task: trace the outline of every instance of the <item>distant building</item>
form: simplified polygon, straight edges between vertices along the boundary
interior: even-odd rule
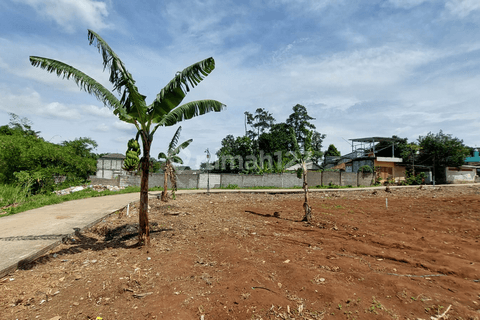
[[[126,155],[115,153],[111,153],[113,154],[108,154],[102,157],[97,160],[97,170],[96,177],[99,178],[111,179],[115,178],[120,175],[126,174],[126,171],[122,169],[124,160]]]
[[[475,183],[478,179],[478,172],[480,168],[479,166],[468,165],[464,165],[459,167],[446,167],[445,171],[446,175],[447,183]]]
[[[340,157],[327,157],[325,168],[339,169],[341,171],[352,172],[357,173],[362,166],[368,165],[372,170],[376,168],[378,176],[384,181],[389,180],[394,180],[397,182],[405,180],[406,174],[406,169],[402,158],[395,157],[395,144],[398,140],[394,138],[382,137],[368,137],[366,138],[349,139],[352,141],[352,152]],[[378,148],[380,142],[387,144],[392,144],[379,150]]]
[[[307,170],[318,170],[322,168],[316,164],[312,162],[307,162],[306,164]],[[303,167],[302,166],[301,164],[296,164],[294,165],[289,167],[284,170],[288,171],[292,171],[296,170]]]
[[[480,165],[480,157],[478,149],[474,149],[473,157],[468,157],[465,159],[465,163],[468,164],[473,164]]]

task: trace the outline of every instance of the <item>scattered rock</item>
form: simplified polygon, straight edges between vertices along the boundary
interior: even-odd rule
[[[113,186],[109,185],[87,185],[89,186],[83,185],[85,186],[78,186],[70,187],[65,189],[54,191],[54,193],[61,196],[62,195],[66,195],[87,189],[92,189],[99,192],[107,190],[112,191],[118,191],[124,189],[124,187]]]

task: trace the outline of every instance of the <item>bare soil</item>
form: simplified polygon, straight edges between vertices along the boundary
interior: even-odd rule
[[[303,223],[303,194],[200,194],[180,195],[167,203],[156,200],[150,201],[151,247],[137,247],[138,208],[131,206],[127,217],[126,210],[113,215],[29,265],[0,280],[0,319],[7,319],[172,319],[475,319],[480,319],[480,186],[463,186],[459,187],[432,187],[358,191],[328,191],[311,193],[314,223]]]

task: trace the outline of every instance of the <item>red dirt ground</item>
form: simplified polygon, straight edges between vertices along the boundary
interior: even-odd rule
[[[368,191],[328,191],[311,193],[314,223],[300,222],[302,215],[302,194],[242,194],[180,195],[166,203],[156,200],[150,202],[150,218],[153,230],[150,248],[135,247],[138,209],[130,207],[129,218],[125,211],[111,216],[89,230],[78,234],[74,241],[62,245],[30,265],[0,280],[0,319],[7,319],[162,319],[471,319],[480,319],[480,186],[432,187]]]

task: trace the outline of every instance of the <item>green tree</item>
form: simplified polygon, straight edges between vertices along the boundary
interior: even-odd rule
[[[341,154],[335,146],[334,144],[330,144],[327,150],[324,155],[325,157],[330,156],[341,156]]]
[[[259,148],[267,154],[274,154],[280,151],[284,155],[290,151],[294,151],[295,142],[292,137],[291,132],[292,127],[284,123],[278,123],[273,125],[268,133],[263,133],[259,138]]]
[[[34,131],[31,126],[33,125],[29,119],[25,117],[21,118],[14,113],[9,113],[10,117],[10,121],[8,125],[0,126],[0,135],[9,135],[20,134],[26,136],[33,136],[38,137],[40,131]]]
[[[307,136],[311,134],[311,142],[312,154],[310,160],[318,164],[318,162],[321,158],[323,156],[323,152],[321,150],[323,141],[326,136],[325,134],[321,134],[315,130],[316,128],[314,124],[309,121],[316,119],[308,115],[307,109],[303,105],[297,104],[292,108],[293,112],[286,120],[286,124],[294,128],[295,135],[297,140],[300,145],[303,145]]]
[[[263,108],[257,108],[254,115],[248,112],[245,112],[247,124],[251,126],[252,130],[247,130],[246,134],[250,139],[255,140],[263,133],[267,131],[271,128],[275,121],[273,115]]]
[[[305,141],[306,136],[310,130],[316,129],[315,125],[309,121],[316,119],[308,115],[307,110],[303,105],[297,104],[292,108],[293,112],[286,121],[286,124],[293,127],[295,134],[297,142],[302,145]]]
[[[176,185],[176,171],[173,163],[183,164],[183,161],[178,155],[181,151],[189,146],[193,139],[190,139],[181,143],[181,144],[177,146],[180,135],[182,127],[180,126],[175,133],[168,147],[167,153],[160,152],[157,158],[164,159],[159,161],[164,172],[164,188],[161,199],[163,201],[168,201],[168,178],[169,176],[172,186],[172,192],[175,197]]]
[[[273,161],[273,172],[283,172],[286,164],[292,159],[291,152],[295,150],[295,142],[291,133],[292,127],[284,123],[279,123],[272,125],[270,131],[261,135],[258,140],[259,149],[264,153],[264,158],[270,157]]]
[[[236,138],[232,135],[227,135],[221,142],[222,146],[216,153],[218,159],[214,165],[215,171],[238,173],[243,171],[243,170],[247,169],[246,164],[247,160],[251,160],[254,156],[254,143],[250,138],[245,136],[237,137]]]
[[[213,100],[203,100],[190,102],[180,105],[187,93],[213,71],[215,67],[214,58],[209,58],[194,64],[179,72],[175,76],[157,95],[151,104],[147,105],[145,96],[139,93],[132,76],[118,56],[102,38],[95,32],[88,30],[88,37],[90,45],[95,45],[102,56],[104,69],[109,69],[110,76],[109,80],[113,85],[113,92],[109,91],[100,83],[81,71],[60,61],[31,55],[30,61],[33,66],[39,67],[66,79],[73,79],[80,88],[93,95],[107,106],[113,109],[113,113],[121,120],[134,125],[142,141],[141,182],[139,222],[139,242],[149,244],[148,201],[148,180],[150,165],[150,150],[155,132],[161,126],[170,126],[182,121],[213,111],[221,111],[225,106],[220,102]],[[118,92],[120,99],[113,93]]]
[[[419,151],[423,148],[420,146],[414,143],[408,143],[410,144],[405,144],[401,153],[401,157],[402,157],[404,162],[411,162],[412,164],[412,171],[413,171],[412,175],[415,176],[415,161],[418,156]]]
[[[32,122],[26,118],[21,118],[12,113],[9,124],[0,127],[0,183],[9,184],[19,183],[27,189],[29,194],[52,191],[54,187],[54,176],[66,176],[69,181],[87,180],[88,176],[95,173],[96,167],[95,154],[90,152],[97,143],[89,138],[79,138],[72,141],[65,141],[59,145],[48,142],[38,136],[39,132],[32,129]]]
[[[96,170],[96,159],[89,157],[84,157],[76,153],[76,150],[68,146],[57,145],[46,141],[33,135],[13,134],[15,135],[0,135],[0,183],[10,184],[18,182],[18,173],[23,172],[23,176],[35,177],[35,181],[31,185],[31,193],[47,192],[53,190],[55,176],[66,176],[68,181],[77,180],[83,180],[88,179],[89,175],[94,174]]]
[[[452,136],[451,134],[444,134],[442,130],[438,134],[429,133],[425,136],[420,136],[418,139],[418,145],[422,148],[418,157],[418,163],[424,165],[432,165],[434,168],[434,180],[438,180],[440,182],[446,182],[445,169],[447,166],[456,167],[463,165],[465,158],[470,155],[470,151],[468,147],[463,144],[463,140]]]
[[[321,150],[323,141],[326,136],[325,134],[321,134],[317,131],[313,131],[312,134],[311,140],[312,156],[311,158],[314,163],[318,164],[318,163],[323,156],[323,152]]]
[[[161,166],[160,161],[159,161],[153,157],[151,157],[151,171],[152,173],[156,173],[161,172]]]
[[[70,141],[64,141],[60,144],[65,147],[70,148],[78,155],[85,158],[96,158],[96,154],[92,151],[98,147],[98,145],[96,141],[90,138],[86,137],[81,137]]]

